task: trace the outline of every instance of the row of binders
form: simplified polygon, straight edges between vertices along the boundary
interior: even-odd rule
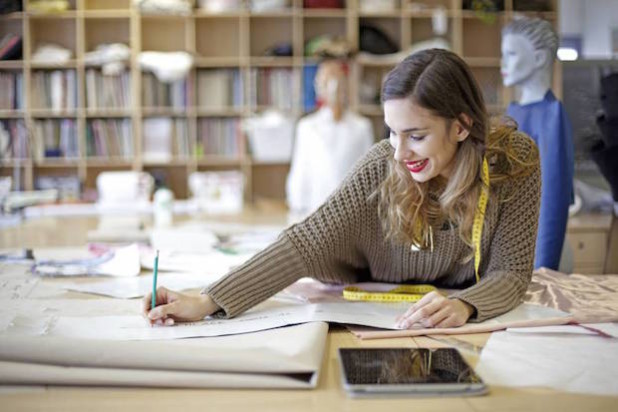
[[[118,75],[103,75],[101,71],[96,69],[88,69],[85,74],[86,84],[86,100],[87,108],[92,109],[103,109],[107,108],[124,109],[128,109],[131,103],[130,82],[130,72],[126,71]]]
[[[25,122],[21,119],[9,119],[0,121],[0,148],[0,159],[25,159],[30,158],[30,152],[28,135],[28,131]]]
[[[24,106],[23,97],[23,74],[19,72],[6,71],[8,72],[0,72],[0,110],[22,110]]]
[[[110,120],[97,119],[88,122],[86,132],[86,152],[88,157],[118,158],[123,159],[131,159],[134,154],[132,132],[132,125],[130,119]]]
[[[77,106],[76,70],[54,70],[52,71],[37,71],[32,74],[32,107],[36,109],[50,109],[54,111],[74,110]]]
[[[240,157],[244,151],[244,140],[239,119],[221,118],[199,119],[197,131],[197,140],[194,144],[190,137],[186,120],[167,118],[148,118],[143,123],[143,151],[145,158],[156,160],[170,160],[175,157],[184,158],[194,155],[198,157],[214,155],[235,158]],[[33,126],[30,131],[22,119],[8,119],[0,122],[0,134],[8,137],[0,146],[0,158],[9,159],[21,159],[32,158],[38,161],[51,158],[74,159],[80,157],[79,141],[77,123],[76,119],[37,119],[33,121]],[[131,119],[95,119],[87,122],[85,140],[86,157],[130,159],[133,155],[134,149]]]
[[[79,157],[79,151],[77,135],[77,127],[75,119],[45,119],[34,121],[34,128],[33,132],[34,136],[33,153],[34,160],[41,160],[45,158],[61,158],[70,159]]]
[[[243,142],[241,126],[241,122],[239,119],[221,118],[215,119],[200,119],[198,122],[198,131],[196,153],[198,157],[205,155],[215,155],[236,158],[240,157],[243,151]]]
[[[148,108],[160,108],[185,109],[194,104],[203,109],[230,109],[241,110],[245,103],[254,108],[271,107],[289,111],[295,107],[293,95],[296,72],[290,68],[252,68],[249,73],[250,86],[248,96],[245,91],[242,74],[239,69],[229,69],[206,69],[197,71],[195,91],[191,80],[182,80],[170,84],[161,82],[151,73],[143,73],[141,78],[142,96],[141,106]],[[60,112],[77,109],[77,75],[74,69],[62,70],[40,70],[32,72],[32,109],[49,109]],[[90,68],[85,71],[85,89],[86,107],[91,110],[104,109],[131,109],[131,91],[130,72],[126,71],[118,75],[103,75],[99,69]],[[23,91],[23,73],[16,71],[1,71],[0,76],[0,110],[20,110],[24,108]],[[193,92],[196,98],[193,103]]]

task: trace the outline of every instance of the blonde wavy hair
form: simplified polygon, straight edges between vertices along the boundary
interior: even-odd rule
[[[463,260],[468,261],[473,256],[472,227],[482,185],[481,174],[483,158],[486,156],[490,165],[490,187],[501,184],[508,179],[529,173],[538,161],[535,153],[522,153],[520,139],[514,139],[516,133],[516,123],[505,119],[490,124],[482,94],[467,64],[453,52],[439,49],[429,49],[409,56],[389,73],[383,82],[382,93],[382,102],[393,99],[409,98],[416,104],[445,119],[447,127],[457,119],[469,133],[468,137],[458,144],[454,166],[449,180],[440,177],[421,183],[415,181],[405,167],[391,158],[387,177],[375,192],[379,196],[378,210],[387,239],[394,239],[424,248],[429,245],[433,226],[440,229],[446,222],[457,227],[459,236],[472,250]]]

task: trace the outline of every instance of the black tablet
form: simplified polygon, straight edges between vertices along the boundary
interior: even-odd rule
[[[429,349],[403,348],[339,348],[339,355],[343,384],[346,390],[353,396],[375,396],[380,394],[391,395],[406,395],[437,396],[450,395],[454,396],[479,395],[487,392],[487,388],[479,377],[463,358],[457,350],[451,348]]]

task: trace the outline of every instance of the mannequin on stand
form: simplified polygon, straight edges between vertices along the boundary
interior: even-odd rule
[[[571,125],[563,105],[554,95],[551,88],[553,65],[558,45],[558,38],[550,23],[539,18],[517,18],[504,27],[502,33],[502,60],[501,69],[504,85],[508,87],[514,86],[518,93],[519,99],[509,105],[506,113],[518,123],[518,128],[532,137],[539,148],[541,164],[542,186],[539,225],[536,247],[535,268],[544,267],[559,270],[567,225],[569,205],[573,202],[574,151]]]
[[[336,61],[327,61],[320,64],[315,80],[316,96],[320,107],[317,111],[302,118],[298,123],[291,167],[286,186],[287,201],[294,221],[316,210],[339,185],[357,160],[361,158],[374,143],[373,129],[370,120],[347,110],[346,91],[347,76],[342,64]]]

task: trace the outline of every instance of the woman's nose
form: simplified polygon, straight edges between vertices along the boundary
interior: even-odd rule
[[[406,146],[404,142],[397,138],[396,143],[394,157],[396,161],[401,162],[402,162],[409,158],[410,152],[410,151]]]

